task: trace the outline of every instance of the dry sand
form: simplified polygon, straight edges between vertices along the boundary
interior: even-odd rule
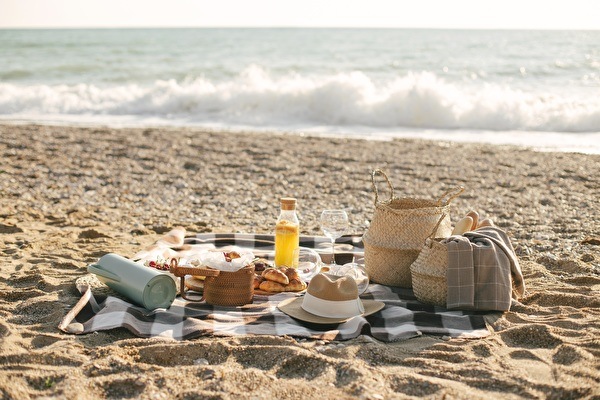
[[[207,132],[184,129],[120,129],[0,125],[0,392],[3,398],[225,398],[405,398],[410,396],[436,398],[600,398],[600,156],[534,152],[519,148],[406,140],[384,142],[277,135]],[[290,337],[207,337],[185,342],[135,338],[124,328],[77,337],[59,332],[56,325],[80,297],[73,282],[86,273],[86,265],[109,251],[131,256],[174,226],[182,225],[190,232],[271,232],[280,196],[298,196],[303,232],[319,235],[317,217],[323,207],[349,207],[354,234],[363,232],[374,208],[369,171],[378,166],[386,169],[399,194],[431,198],[460,183],[467,191],[453,202],[453,221],[473,208],[506,229],[512,237],[523,268],[528,291],[520,304],[493,325],[496,331],[485,339],[472,340],[423,337],[389,345],[363,337],[347,342],[298,341]]]

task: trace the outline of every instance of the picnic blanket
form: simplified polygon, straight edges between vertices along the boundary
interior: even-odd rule
[[[165,337],[177,340],[185,340],[207,335],[225,336],[238,335],[283,335],[330,340],[346,340],[362,335],[369,335],[381,341],[392,342],[428,334],[475,338],[490,335],[485,319],[490,315],[480,312],[450,311],[418,302],[410,289],[397,288],[372,283],[361,298],[378,300],[385,303],[385,307],[380,311],[367,317],[356,317],[340,325],[320,325],[303,322],[292,318],[277,309],[277,303],[298,293],[283,293],[269,296],[255,295],[253,303],[240,307],[224,307],[192,302],[177,298],[170,308],[151,311],[134,305],[116,296],[94,296],[91,287],[83,284],[78,287],[83,296],[75,306],[65,317],[58,328],[65,332],[83,334],[122,327],[141,337]],[[274,239],[272,235],[232,234],[199,234],[185,240],[185,245],[217,247],[234,246],[253,250],[260,257],[270,257],[273,250]],[[359,236],[344,236],[335,243],[341,251],[336,260],[346,258],[350,260],[362,257],[363,247]],[[331,244],[327,237],[301,237],[301,246],[310,247],[321,253]]]

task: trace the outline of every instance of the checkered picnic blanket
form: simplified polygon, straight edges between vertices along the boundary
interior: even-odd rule
[[[274,257],[274,236],[263,234],[245,234],[216,233],[212,234],[199,234],[194,237],[185,238],[184,243],[194,246],[202,246],[206,248],[218,248],[230,246],[234,246],[252,250],[256,256],[272,260]],[[356,258],[361,258],[364,253],[364,247],[361,236],[353,235],[345,235],[335,240],[335,261],[339,264],[351,262]],[[315,250],[321,257],[324,262],[328,263],[331,259],[331,241],[329,238],[320,236],[300,236],[299,242],[300,248],[309,248]]]
[[[422,304],[416,300],[410,289],[395,288],[372,283],[361,298],[383,301],[386,305],[381,311],[366,317],[355,317],[342,324],[332,326],[312,324],[293,319],[276,308],[280,301],[299,294],[285,293],[269,296],[256,295],[252,304],[240,307],[223,307],[191,302],[177,298],[169,309],[151,311],[131,304],[114,296],[94,296],[89,286],[78,287],[83,294],[79,302],[64,319],[58,327],[65,332],[81,334],[122,327],[141,337],[165,337],[181,340],[191,339],[205,335],[227,336],[234,335],[285,335],[330,340],[346,340],[365,334],[386,342],[398,341],[426,334],[444,335],[454,337],[484,337],[490,334],[485,322],[486,314],[479,312],[448,311],[442,308]],[[218,247],[235,246],[252,250],[259,256],[269,256],[273,249],[273,235],[225,234],[200,234],[192,238],[185,238],[186,244]],[[346,236],[335,242],[341,251],[335,260],[350,259],[363,256],[361,237]],[[322,237],[301,237],[301,246],[315,249],[319,252],[325,252],[330,244],[329,239]]]

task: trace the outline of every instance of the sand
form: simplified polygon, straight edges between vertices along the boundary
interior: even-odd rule
[[[323,398],[405,398],[414,397],[475,399],[502,398],[600,398],[600,156],[563,153],[540,153],[521,148],[408,140],[386,142],[294,136],[279,134],[209,132],[182,128],[125,129],[0,125],[0,392],[3,398],[137,398],[154,399]],[[485,339],[453,339],[431,336],[394,343],[381,343],[364,336],[345,342],[298,340],[291,337],[250,336],[227,338],[206,337],[186,342],[136,338],[124,328],[80,336],[61,333],[56,326],[79,297],[74,280],[87,274],[85,266],[109,251],[131,256],[173,227],[181,225],[189,232],[271,232],[281,196],[297,196],[303,234],[319,234],[318,215],[326,207],[349,208],[353,233],[363,233],[374,210],[370,171],[379,166],[387,171],[398,195],[432,198],[459,184],[467,190],[452,203],[453,222],[472,209],[502,226],[513,238],[528,288],[522,302],[493,324],[494,333]],[[385,183],[379,181],[380,196],[388,196]]]

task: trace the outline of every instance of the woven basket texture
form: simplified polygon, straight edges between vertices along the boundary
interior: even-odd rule
[[[407,288],[411,288],[411,279],[410,266],[419,255],[419,249],[401,249],[387,248],[373,245],[363,236],[365,265],[370,281],[390,286],[395,286]]]
[[[447,245],[440,243],[441,239],[438,238],[434,239],[427,239],[417,258],[410,267],[414,295],[420,301],[427,304],[431,304],[439,306],[446,306],[447,290],[447,281],[446,274],[448,266],[448,254]]]
[[[254,265],[252,264],[234,272],[221,271],[218,276],[209,276],[205,278],[204,291],[204,296],[206,303],[221,306],[239,306],[252,303],[253,294],[254,269]]]
[[[442,213],[447,215],[439,226],[437,235],[441,237],[449,236],[451,232],[451,222],[449,216],[449,205],[440,205],[433,201],[405,198],[400,199],[393,199],[376,204],[376,209],[368,230],[371,243],[382,247],[404,249],[420,249],[432,230],[438,222]]]

